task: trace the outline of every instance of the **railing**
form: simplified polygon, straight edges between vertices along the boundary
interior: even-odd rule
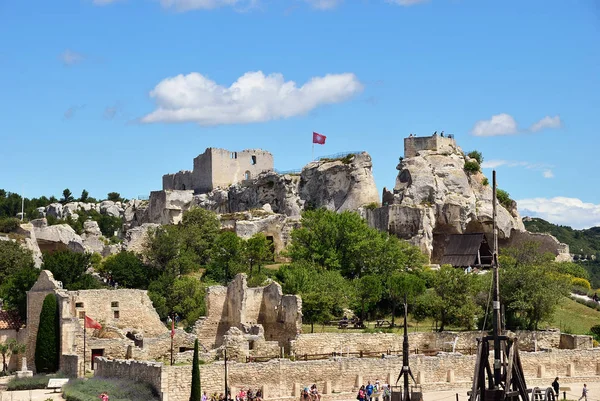
[[[137,199],[140,200],[146,201],[149,200],[149,196],[147,195],[138,195]]]
[[[302,171],[302,169],[281,170],[274,169],[275,172],[280,175],[284,175],[288,174],[293,175],[299,175]]]
[[[402,351],[398,350],[386,350],[384,351],[366,351],[344,352],[337,352],[317,354],[298,354],[293,357],[294,360],[299,361],[307,361],[328,359],[332,357],[347,357],[370,358],[382,358],[386,356],[402,356]],[[419,349],[417,348],[410,351],[410,355],[417,355],[434,356],[441,352],[449,352],[442,349]],[[259,363],[281,358],[280,354],[273,356],[250,356],[246,357],[246,363],[254,362]],[[477,347],[467,347],[469,348],[456,349],[455,352],[465,355],[474,355]]]
[[[349,155],[355,155],[363,153],[365,151],[343,151],[345,152],[340,152],[335,154],[322,156],[316,158],[316,160],[331,159],[336,159],[345,157]]]

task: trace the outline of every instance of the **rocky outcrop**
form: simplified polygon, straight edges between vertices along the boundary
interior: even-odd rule
[[[177,224],[182,220],[183,212],[189,209],[192,205],[194,194],[192,190],[164,190],[160,191],[155,191],[151,192],[148,208],[144,211],[144,215],[139,219],[143,223],[170,224]]]
[[[43,251],[52,251],[62,249],[69,249],[76,252],[84,252],[85,250],[82,239],[73,229],[73,228],[66,224],[60,224],[49,226],[48,227],[46,219],[38,219],[37,221],[33,221],[32,224],[34,228],[33,232],[34,232],[39,248]]]
[[[432,256],[436,243],[443,244],[447,235],[480,232],[492,234],[492,189],[482,173],[470,173],[465,170],[465,156],[457,146],[451,151],[421,150],[413,157],[403,158],[397,167],[399,171],[393,192],[384,191],[385,206],[372,210],[363,210],[364,214],[371,225],[381,230],[385,230],[409,241],[420,248],[427,255]],[[497,226],[500,239],[509,238],[513,232],[526,231],[516,208],[516,202],[508,209],[500,205],[497,209]]]
[[[324,207],[330,210],[339,211],[351,210],[356,211],[362,206],[379,203],[379,196],[372,173],[372,162],[369,154],[365,152],[359,154],[351,155],[338,159],[317,161],[309,163],[302,171],[299,186],[299,196],[304,202],[306,206],[317,208]]]
[[[15,233],[24,237],[23,246],[31,251],[33,256],[34,264],[36,268],[40,268],[43,262],[42,258],[42,254],[39,246],[38,245],[36,236],[34,230],[34,226],[30,223],[22,224],[16,229]]]
[[[160,226],[157,224],[149,223],[145,223],[140,226],[129,229],[126,233],[123,245],[124,250],[136,253],[142,253],[147,240],[148,230],[154,230]]]

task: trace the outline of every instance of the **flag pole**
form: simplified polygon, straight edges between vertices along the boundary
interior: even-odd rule
[[[84,342],[83,361],[83,373],[82,377],[85,377],[86,367],[86,324],[86,312],[84,310]]]
[[[312,147],[311,161],[314,161],[314,142],[313,140]]]

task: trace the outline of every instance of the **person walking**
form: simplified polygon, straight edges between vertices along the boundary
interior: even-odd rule
[[[109,397],[107,393],[106,392],[102,392],[99,396],[99,397],[101,400],[102,401],[109,401]]]
[[[586,401],[588,401],[587,394],[588,396],[588,392],[587,385],[584,383],[582,391],[582,395],[579,399],[578,401],[581,401],[583,399]]]
[[[554,381],[553,381],[551,385],[557,397],[559,396],[559,392],[560,388],[559,381],[558,382],[559,378],[557,376]]]

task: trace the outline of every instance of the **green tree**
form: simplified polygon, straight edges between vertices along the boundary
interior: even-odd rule
[[[353,281],[355,294],[355,300],[360,308],[361,312],[361,320],[365,320],[365,313],[375,306],[381,299],[383,292],[383,288],[382,279],[376,275],[367,275]]]
[[[74,198],[71,192],[68,188],[67,188],[63,190],[63,196],[60,201],[60,202],[64,204],[75,201],[74,200]]]
[[[56,295],[52,293],[47,295],[44,300],[42,307],[36,340],[35,359],[35,364],[37,372],[52,373],[57,371],[59,366],[59,343],[60,339],[59,334],[59,322],[58,307]]]
[[[480,165],[483,163],[484,159],[482,153],[476,150],[474,150],[470,152],[466,155],[469,157],[476,160],[479,165]]]
[[[273,251],[272,244],[263,233],[257,233],[246,241],[245,248],[245,258],[247,258],[249,266],[249,272],[252,276],[254,266],[256,265],[260,274],[261,268],[266,261],[273,258]]]
[[[117,254],[109,256],[103,261],[99,271],[106,274],[110,274],[115,281],[122,287],[128,288],[147,289],[149,282],[156,277],[156,271],[147,266],[138,258],[136,254],[132,252],[122,251]]]
[[[32,253],[30,250],[26,249],[16,242],[8,241],[0,241],[0,283],[3,283],[11,275],[21,269],[28,268],[33,268],[34,264]]]
[[[194,349],[192,369],[192,376],[191,391],[189,401],[201,401],[201,388],[200,377],[199,358],[198,339],[195,339],[194,345]]]
[[[305,211],[302,216],[302,226],[292,232],[292,241],[287,252],[293,261],[307,261],[323,267],[329,270],[339,270],[344,277],[352,279],[370,274],[378,274],[385,276],[395,270],[404,270],[421,267],[425,259],[419,250],[405,242],[370,227],[357,213],[351,212],[338,213],[322,209]]]
[[[501,205],[507,209],[512,209],[513,203],[514,201],[510,198],[510,194],[506,191],[498,188],[496,192],[497,199],[500,204]]]
[[[69,250],[60,250],[52,253],[44,253],[43,258],[43,269],[51,271],[55,279],[62,282],[65,289],[72,290],[77,290],[99,288],[103,287],[98,281],[86,272],[90,264],[91,254],[87,253],[79,253]]]
[[[287,294],[299,294],[302,299],[303,322],[311,324],[311,332],[314,332],[314,323],[323,323],[343,314],[343,308],[348,307],[351,291],[348,281],[344,279],[338,271],[327,271],[305,262],[298,262],[282,266],[275,275],[282,283],[282,289]]]
[[[4,308],[17,311],[22,321],[26,321],[27,317],[27,297],[26,292],[30,290],[37,280],[41,271],[33,266],[27,266],[16,271],[0,284],[0,296],[4,301]]]
[[[206,271],[206,276],[215,281],[225,285],[237,274],[246,271],[246,264],[244,258],[244,253],[243,240],[232,232],[226,231],[219,234],[213,245],[211,253],[212,257]]]
[[[89,194],[89,192],[87,190],[83,189],[81,195],[79,199],[80,202],[88,202]]]
[[[396,271],[389,275],[386,281],[387,296],[392,306],[392,328],[395,324],[395,314],[397,306],[403,302],[405,295],[410,303],[413,302],[418,296],[425,292],[425,281],[417,276],[409,273]]]
[[[2,372],[6,375],[8,368],[8,362],[12,355],[16,355],[25,353],[26,348],[25,344],[20,344],[14,339],[9,339],[4,343],[0,343],[0,353],[2,356]]]
[[[217,215],[213,212],[200,208],[196,207],[190,209],[184,213],[181,224],[178,227],[180,234],[180,247],[182,252],[189,252],[195,256],[197,265],[205,265],[209,260],[211,255],[210,250],[216,239],[219,234],[220,224]]]
[[[452,324],[471,329],[474,318],[479,311],[479,309],[474,300],[473,274],[466,273],[461,269],[456,269],[449,265],[443,265],[437,273],[435,281],[435,291],[439,299],[438,303],[432,303],[439,306],[438,312],[440,324],[439,331],[443,331],[446,326]]]
[[[122,199],[120,193],[116,192],[109,192],[107,196],[107,200],[115,202],[119,202],[123,200]]]
[[[182,276],[175,279],[172,285],[170,294],[168,294],[168,304],[173,312],[176,312],[181,317],[185,327],[191,327],[200,317],[206,313],[205,304],[205,288],[202,284],[199,279],[189,276]]]
[[[560,271],[559,265],[550,261],[541,253],[525,255],[519,249],[506,249],[500,259],[500,295],[505,308],[507,327],[514,329],[520,329],[537,330],[540,322],[550,319],[563,297],[569,295],[571,287],[571,276]],[[519,255],[518,260],[512,255]]]

